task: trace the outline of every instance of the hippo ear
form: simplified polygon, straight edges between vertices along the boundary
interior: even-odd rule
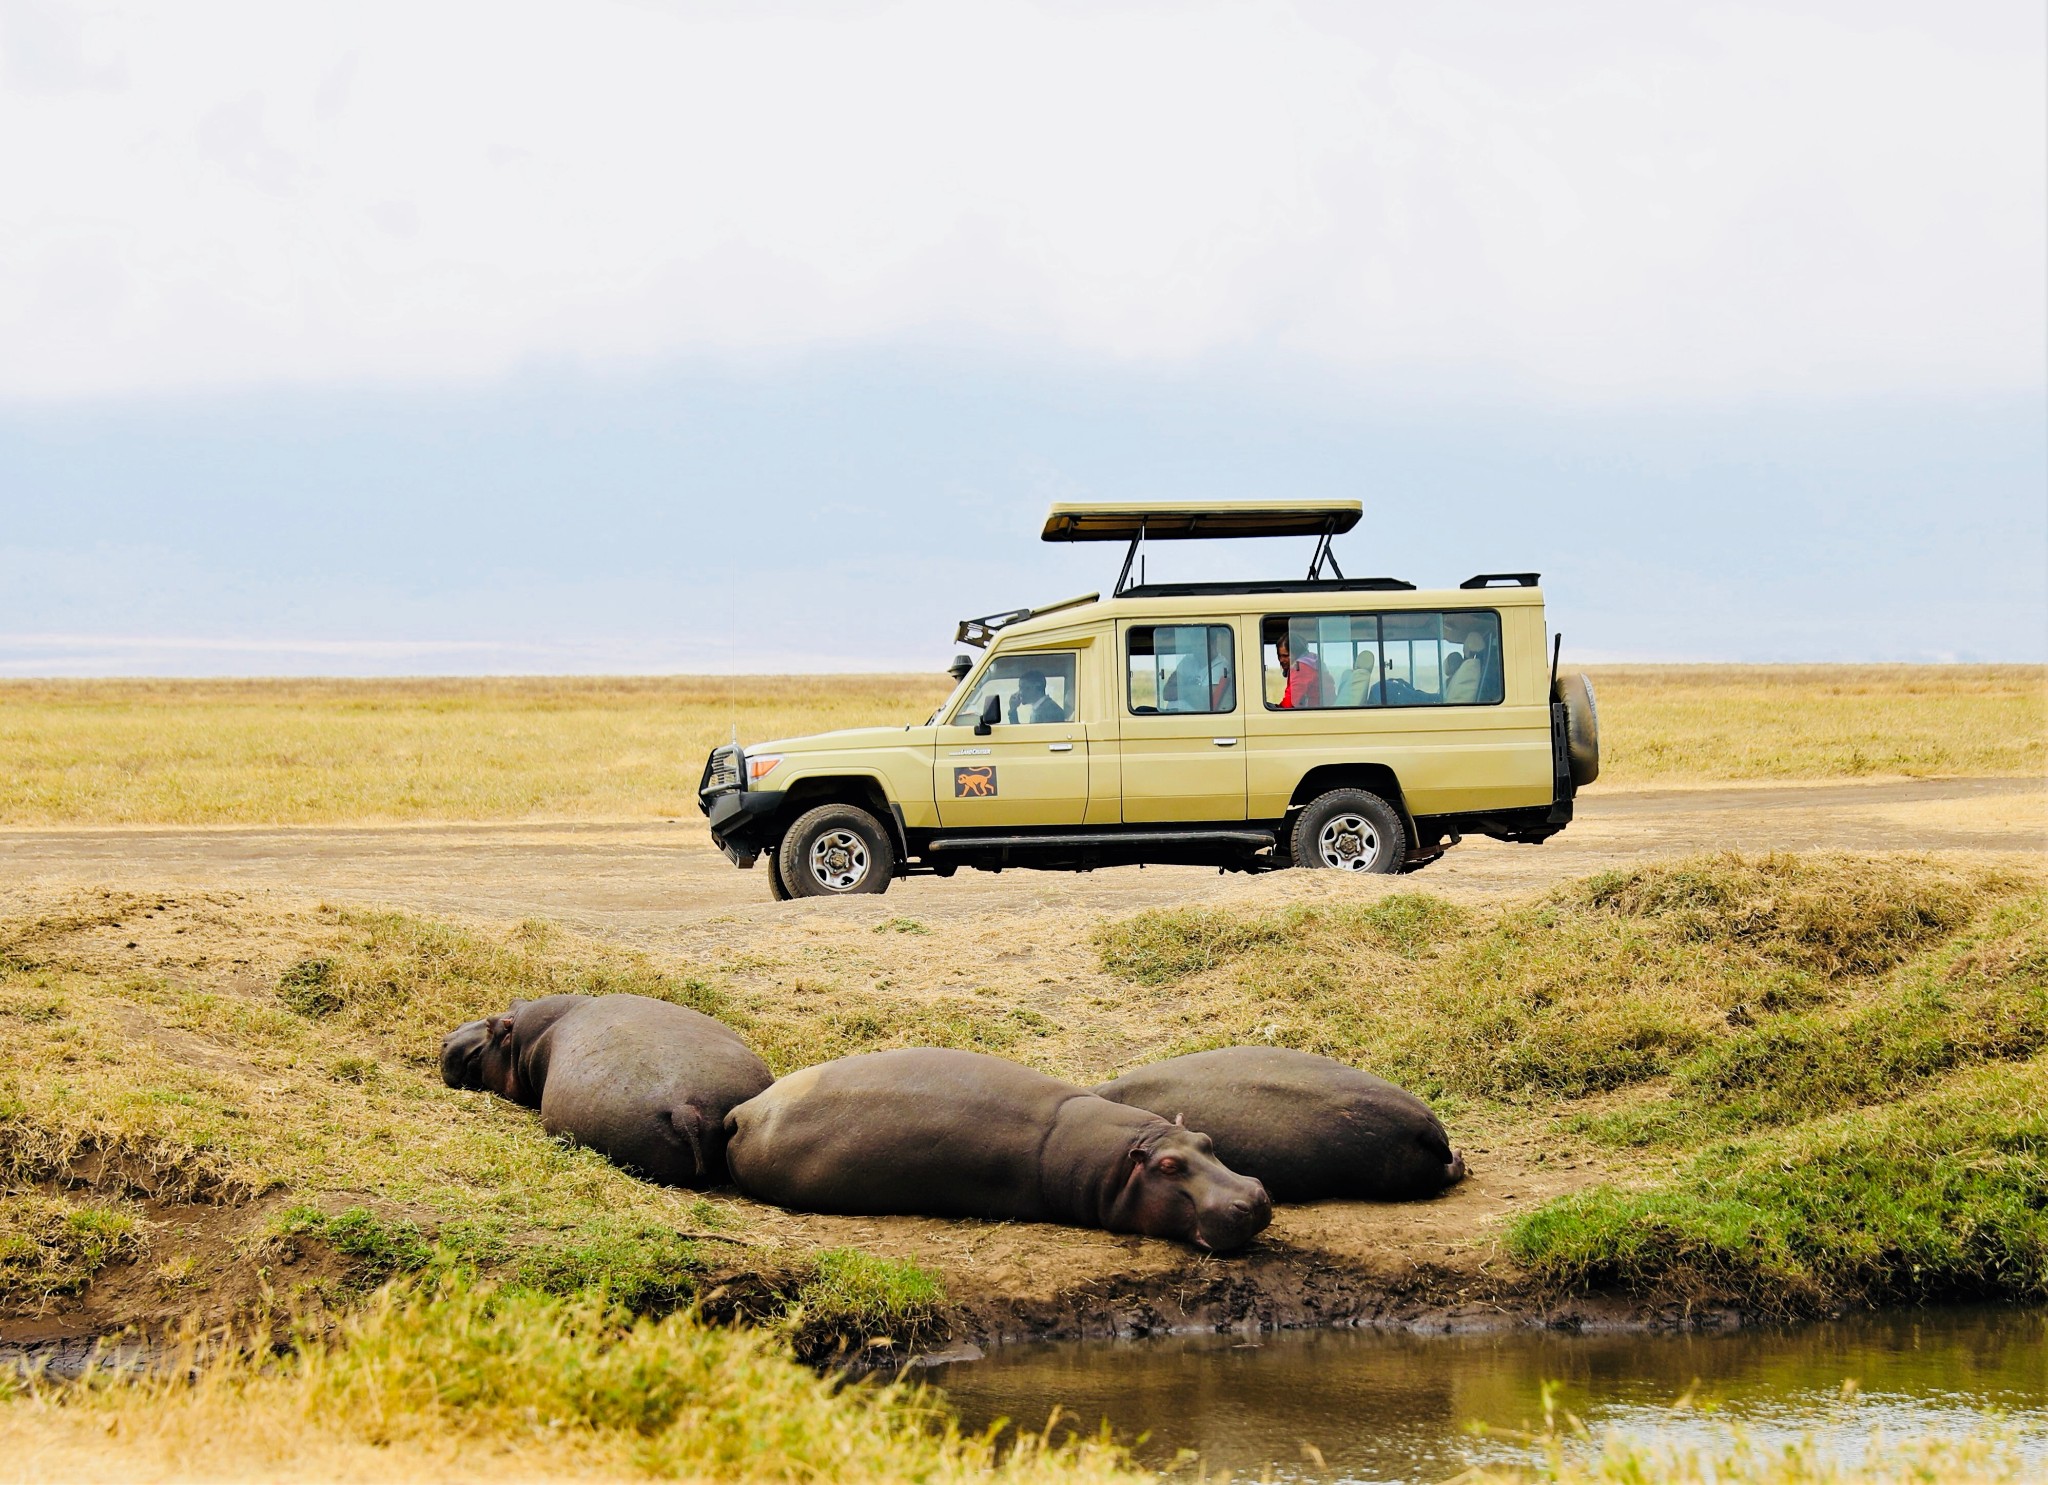
[[[1177,1112],[1173,1122],[1175,1126],[1185,1128],[1184,1113]]]
[[[491,1018],[488,1024],[488,1034],[492,1042],[508,1042],[513,1034],[513,1016],[508,1013]]]

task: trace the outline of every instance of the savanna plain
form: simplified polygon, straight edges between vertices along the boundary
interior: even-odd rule
[[[14,682],[0,695],[0,1338],[20,1356],[77,1357],[94,1340],[147,1364],[66,1381],[0,1371],[0,1478],[1125,1479],[1145,1473],[1115,1440],[1051,1430],[963,1433],[940,1393],[882,1379],[890,1359],[1031,1338],[1326,1324],[1689,1324],[1820,1316],[1873,1305],[2048,1301],[2048,676],[2038,667],[1625,667],[1596,671],[1606,764],[1570,831],[1540,849],[1470,841],[1418,876],[1354,881],[1308,871],[1229,879],[1188,869],[912,880],[881,898],[782,905],[710,849],[691,796],[710,744],[922,717],[946,690],[944,677],[358,682]],[[1083,1084],[1183,1051],[1255,1040],[1331,1054],[1405,1083],[1440,1110],[1474,1174],[1436,1202],[1288,1207],[1245,1256],[1215,1260],[1147,1239],[1024,1225],[813,1217],[649,1185],[542,1135],[532,1114],[438,1082],[438,1036],[458,1021],[561,990],[640,992],[696,1007],[739,1028],[777,1072],[882,1046],[947,1045],[998,1053]],[[1543,1478],[1832,1479],[1839,1466],[1808,1452],[1690,1459],[1647,1440],[1580,1449],[1552,1430]],[[1995,1438],[1894,1440],[1855,1477],[2019,1479],[2022,1458]]]

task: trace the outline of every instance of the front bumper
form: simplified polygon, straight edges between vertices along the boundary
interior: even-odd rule
[[[747,791],[723,793],[703,802],[714,842],[738,867],[751,868],[761,852],[773,844],[774,825],[783,801],[782,791]]]
[[[700,810],[707,816],[714,842],[739,868],[752,868],[762,851],[773,843],[773,827],[784,797],[781,791],[749,790],[747,763],[743,749],[736,743],[713,749],[707,759],[698,792]]]

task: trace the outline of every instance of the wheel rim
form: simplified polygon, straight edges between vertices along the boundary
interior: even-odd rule
[[[1378,854],[1379,842],[1376,830],[1369,820],[1357,813],[1344,813],[1333,818],[1324,825],[1318,836],[1316,850],[1322,865],[1329,868],[1359,872],[1369,871]]]
[[[808,852],[808,867],[814,879],[828,891],[841,892],[852,890],[865,879],[871,864],[867,844],[856,832],[843,828],[836,828],[823,833],[815,839]]]

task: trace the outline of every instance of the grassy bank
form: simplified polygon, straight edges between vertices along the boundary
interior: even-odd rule
[[[665,1191],[543,1136],[531,1113],[438,1084],[437,1037],[457,1021],[552,991],[633,991],[704,1009],[742,1030],[778,1071],[875,1047],[923,1043],[991,1049],[1081,1082],[1202,1045],[1261,1040],[1337,1054],[1428,1092],[1461,1138],[1569,1162],[1597,1154],[1603,1176],[1501,1227],[1461,1286],[1492,1285],[1505,1302],[1575,1290],[1784,1316],[1888,1299],[2048,1298],[2048,904],[2036,875],[1911,857],[1718,856],[1609,872],[1503,905],[1468,906],[1387,883],[1287,906],[1145,913],[1095,924],[1043,920],[1032,935],[1093,962],[1068,976],[970,976],[1010,935],[884,916],[879,904],[810,920],[785,943],[686,962],[619,951],[538,922],[486,928],[395,912],[212,895],[111,891],[49,896],[0,924],[0,1321],[173,1329],[180,1319],[303,1327],[316,1339],[279,1370],[222,1362],[199,1388],[119,1385],[9,1403],[8,1423],[63,1475],[98,1455],[171,1477],[250,1473],[457,1473],[486,1448],[518,1474],[660,1471],[727,1476],[1102,1478],[1124,1466],[1105,1451],[1008,1457],[951,1436],[907,1393],[828,1399],[787,1359],[920,1344],[985,1295],[965,1224],[932,1224],[910,1259],[811,1234],[733,1194]],[[1134,1261],[1119,1241],[1057,1250],[1082,1290]],[[1557,1479],[1609,1476],[1574,1455]]]
[[[813,1353],[877,1332],[907,1337],[945,1308],[921,1280],[784,1242],[770,1213],[736,1198],[655,1188],[542,1135],[533,1116],[486,1095],[442,1089],[434,1070],[439,1034],[460,1021],[555,991],[647,993],[722,1017],[780,1072],[881,1046],[945,1045],[997,1052],[1084,1084],[1161,1056],[1249,1040],[1324,1051],[1422,1091],[1461,1129],[1597,1155],[1617,1179],[1525,1218],[1509,1247],[1531,1276],[1558,1289],[1617,1289],[1789,1313],[1860,1300],[1962,1294],[2048,1297],[2048,1218],[2041,1209],[2043,1056],[2048,1056],[2048,903],[2035,876],[1913,857],[1711,856],[1588,877],[1535,897],[1482,909],[1403,889],[1277,908],[1162,911],[1048,929],[1084,943],[1100,968],[1075,980],[956,981],[974,946],[899,918],[812,926],[803,947],[684,963],[610,949],[537,922],[485,929],[388,911],[106,891],[56,898],[0,927],[0,1311],[29,1312],[89,1295],[101,1270],[125,1273],[127,1317],[310,1303],[343,1309],[378,1282],[453,1262],[559,1295],[600,1283],[632,1311],[660,1315],[698,1296],[706,1276],[743,1268],[771,1277],[733,1302],[757,1317],[803,1312]]]
[[[935,1399],[912,1386],[839,1386],[789,1359],[776,1336],[755,1330],[706,1327],[683,1315],[641,1320],[593,1293],[562,1298],[453,1279],[381,1293],[326,1337],[303,1337],[279,1359],[261,1337],[210,1358],[199,1352],[155,1379],[100,1379],[83,1385],[18,1387],[13,1402],[0,1399],[0,1423],[10,1439],[10,1473],[73,1480],[414,1479],[543,1480],[625,1476],[728,1481],[948,1481],[1083,1482],[1134,1478],[1120,1450],[1095,1442],[1048,1445],[1028,1435],[1005,1443],[962,1437]]]
[[[1206,909],[1147,913],[1097,929],[1104,967],[1151,991],[1158,1014],[1179,1022],[1173,1052],[1265,1039],[1369,1066],[1467,1116],[1507,1123],[1563,1109],[1565,1130],[1624,1158],[1637,1178],[1562,1199],[1517,1222],[1506,1247],[1538,1280],[1559,1290],[1623,1292],[1788,1316],[1850,1304],[1952,1297],[2048,1300],[2048,900],[2033,877],[1906,858],[1716,856],[1595,876],[1485,915],[1419,893],[1255,915]]]
[[[945,676],[932,676],[336,681],[0,681],[0,825],[194,824],[676,817],[689,812],[705,751],[737,731],[750,742],[850,726],[921,721],[949,688]],[[1736,780],[1849,779],[1888,774],[2018,776],[2048,769],[2048,674],[2039,667],[1668,667],[1596,669],[1606,757],[1602,788]]]

